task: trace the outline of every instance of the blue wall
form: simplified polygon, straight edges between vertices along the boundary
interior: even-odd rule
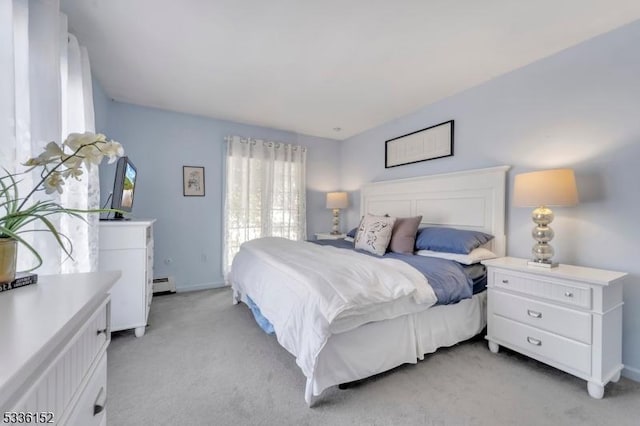
[[[557,216],[554,222],[556,257],[561,262],[628,272],[624,295],[623,360],[627,367],[624,374],[640,381],[640,265],[635,255],[640,237],[640,31],[639,21],[500,77],[351,138],[341,145],[341,182],[344,189],[353,191],[351,197],[355,202],[347,214],[349,227],[357,225],[359,218],[358,187],[367,182],[506,164],[514,166],[509,174],[509,193],[515,174],[531,170],[559,167],[575,168],[581,202],[577,207],[553,209]],[[455,118],[455,156],[389,169],[384,169],[384,140]],[[532,244],[530,210],[508,206],[508,255],[527,258]]]
[[[632,255],[640,238],[640,167],[640,48],[640,21],[618,29],[358,135],[341,143],[287,132],[130,105],[109,101],[100,87],[95,96],[97,129],[122,143],[140,170],[140,182],[134,209],[135,217],[157,217],[155,276],[175,275],[181,291],[221,284],[221,244],[223,136],[233,134],[279,140],[308,146],[308,233],[328,231],[332,215],[324,206],[324,192],[339,189],[352,190],[344,228],[355,226],[359,218],[358,187],[367,182],[507,164],[512,165],[508,186],[510,194],[514,175],[525,171],[557,167],[575,168],[581,201],[577,207],[555,209],[556,259],[562,262],[629,272],[625,288],[623,355],[626,375],[640,381],[640,265]],[[384,141],[450,119],[456,119],[455,156],[391,169],[384,169]],[[531,244],[529,210],[508,206],[508,255],[528,257]],[[206,166],[206,198],[182,197],[182,165]],[[103,199],[111,190],[114,169],[101,168]]]
[[[154,226],[155,248],[154,277],[175,276],[178,290],[183,291],[224,285],[221,271],[224,144],[224,136],[231,135],[260,138],[298,144],[308,147],[307,160],[307,177],[308,233],[330,230],[331,212],[324,207],[325,192],[339,189],[339,163],[336,159],[338,141],[296,134],[289,132],[149,108],[106,100],[107,107],[105,112],[105,97],[99,94],[96,99],[98,130],[123,144],[126,153],[138,168],[138,179],[132,217],[158,219]],[[182,169],[184,165],[205,167],[205,197],[183,197],[182,192]],[[103,204],[112,189],[115,166],[102,165],[101,170],[101,196]]]
[[[106,94],[102,86],[96,78],[92,78],[92,86],[94,106],[95,120],[96,132],[108,135],[107,125],[108,123],[108,111],[111,101]]]

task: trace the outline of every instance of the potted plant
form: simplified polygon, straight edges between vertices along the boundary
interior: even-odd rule
[[[37,269],[42,263],[42,258],[35,248],[24,239],[23,235],[28,232],[34,232],[33,225],[39,223],[43,225],[46,232],[50,232],[66,255],[71,257],[73,248],[70,239],[65,235],[58,231],[50,219],[54,215],[65,214],[84,220],[80,214],[113,211],[109,209],[95,209],[89,210],[69,209],[52,200],[34,200],[34,194],[43,191],[47,194],[62,193],[65,180],[71,178],[80,180],[83,173],[82,164],[88,169],[101,163],[105,156],[111,163],[124,154],[121,144],[107,139],[103,134],[86,133],[71,133],[62,144],[49,142],[42,153],[23,164],[27,169],[18,173],[10,173],[5,170],[5,174],[0,177],[0,283],[9,282],[15,278],[18,243],[26,247],[37,258],[37,265],[29,270]],[[21,178],[35,169],[41,169],[40,178],[27,195],[23,197],[18,190]]]

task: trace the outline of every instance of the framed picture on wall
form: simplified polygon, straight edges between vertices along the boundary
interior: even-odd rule
[[[183,166],[183,196],[205,196],[205,182],[204,167],[194,166]]]
[[[407,164],[410,164],[444,157],[453,156],[454,124],[454,120],[451,120],[389,140],[385,141],[385,168],[389,168]]]

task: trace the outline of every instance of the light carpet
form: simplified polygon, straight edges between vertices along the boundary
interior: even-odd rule
[[[618,383],[607,385],[604,400],[594,400],[587,395],[586,382],[515,353],[501,349],[499,354],[491,354],[481,336],[450,348],[444,348],[415,365],[406,365],[352,385],[344,390],[333,388],[325,391],[314,408],[308,408],[304,400],[305,379],[291,355],[279,346],[274,336],[266,335],[255,323],[248,308],[242,304],[232,306],[229,288],[154,297],[146,335],[138,340],[131,331],[114,333],[108,353],[108,424],[113,426],[142,425],[513,425],[638,425],[640,417],[640,383],[623,378]]]

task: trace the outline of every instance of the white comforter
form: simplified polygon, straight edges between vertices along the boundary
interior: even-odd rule
[[[307,378],[312,377],[317,356],[332,333],[343,332],[369,321],[387,319],[426,308],[436,303],[436,296],[423,274],[404,262],[393,259],[380,259],[348,250],[279,238],[269,237],[245,242],[234,259],[229,278],[233,287],[243,298],[248,295],[260,308],[264,316],[273,324],[279,343],[295,356],[297,363]]]

